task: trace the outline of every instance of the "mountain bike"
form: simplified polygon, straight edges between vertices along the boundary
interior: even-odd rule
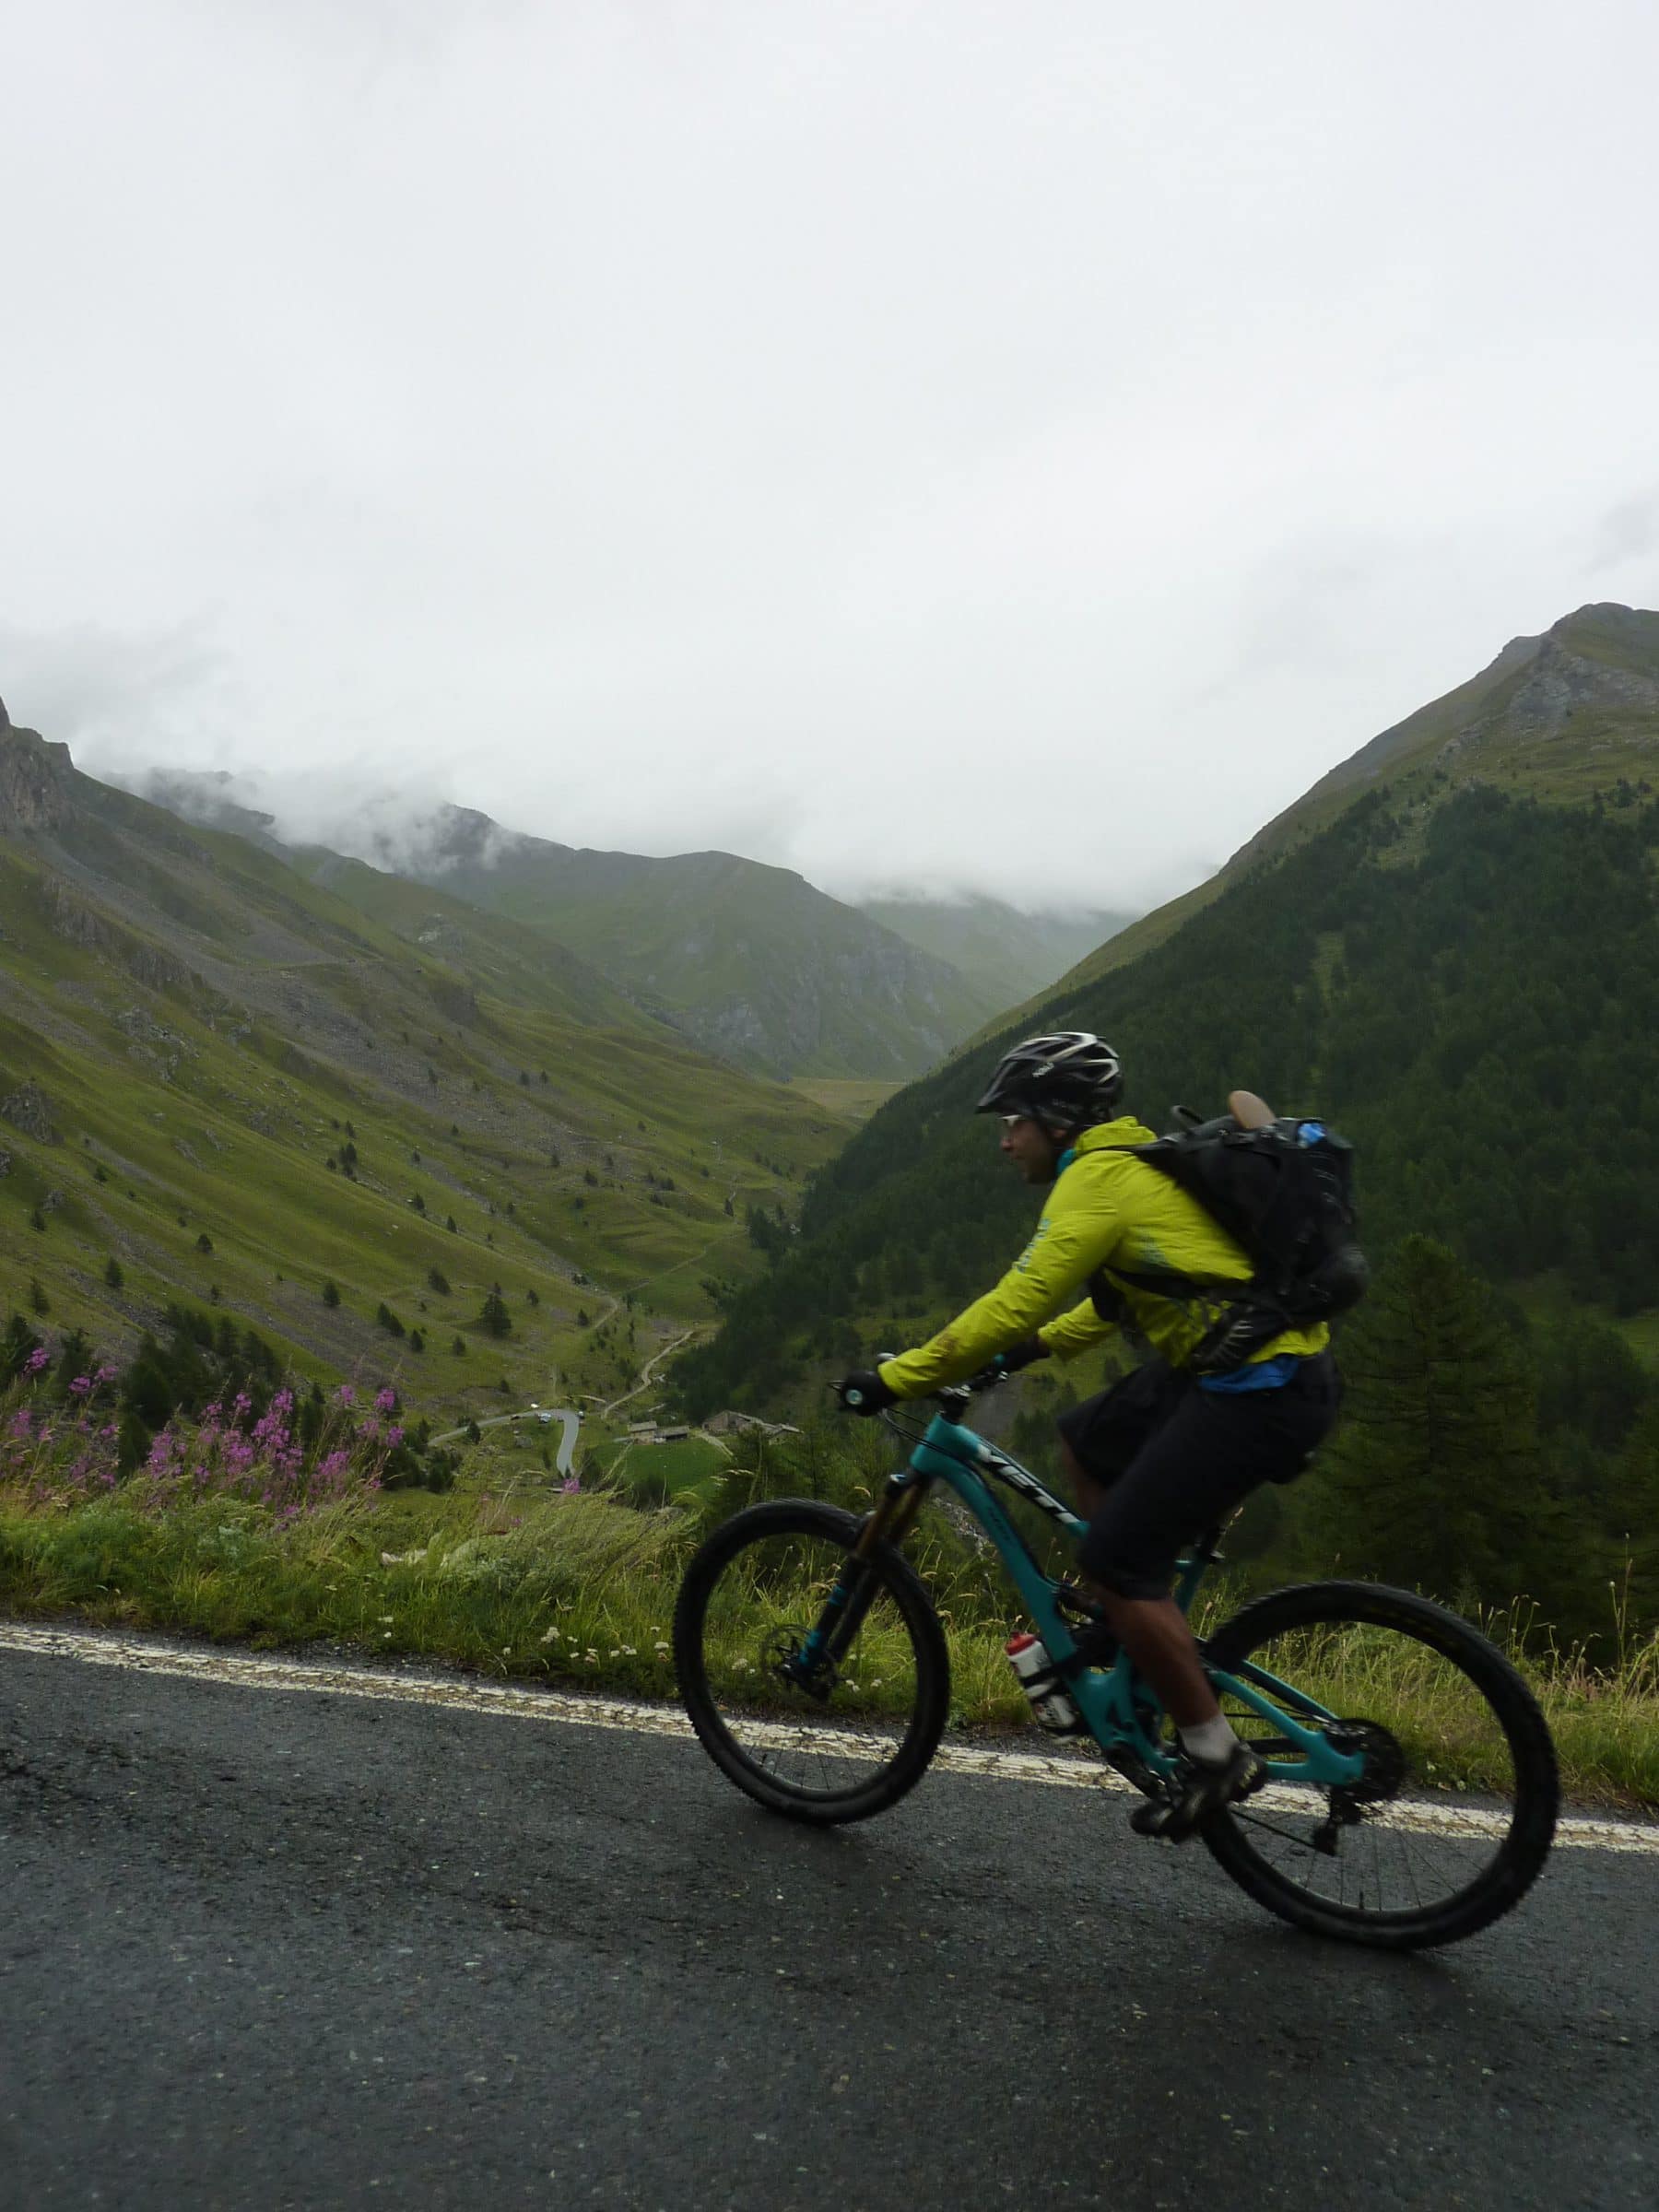
[[[1268,1768],[1266,1787],[1201,1823],[1198,1833],[1219,1865],[1260,1904],[1295,1925],[1325,1936],[1400,1951],[1463,1939],[1511,1911],[1536,1878],[1550,1848],[1559,1799],[1554,1747],[1538,1705],[1510,1661],[1458,1615],[1415,1594],[1361,1582],[1334,1581],[1280,1589],[1249,1603],[1200,1642],[1223,1712]],[[700,1740],[724,1774],[760,1806],[800,1821],[858,1821],[891,1806],[920,1781],[938,1747],[950,1711],[950,1654],[938,1607],[901,1548],[935,1487],[950,1490],[1000,1558],[1079,1715],[1078,1735],[1134,1792],[1171,1803],[1182,1771],[1178,1740],[1155,1695],[1121,1652],[1109,1665],[1084,1665],[1075,1641],[1088,1607],[1077,1585],[1044,1571],[995,1494],[999,1488],[1027,1501],[1075,1544],[1086,1526],[1035,1475],[967,1425],[968,1388],[942,1390],[924,1430],[891,1412],[882,1417],[912,1448],[867,1515],[798,1498],[752,1505],[716,1528],[689,1561],[677,1604],[673,1642],[681,1697]],[[1203,1535],[1181,1565],[1174,1594],[1185,1611],[1218,1557],[1218,1529]]]

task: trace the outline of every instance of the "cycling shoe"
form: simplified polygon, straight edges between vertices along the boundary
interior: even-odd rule
[[[1131,1825],[1136,1833],[1176,1842],[1185,1841],[1210,1815],[1251,1795],[1263,1787],[1268,1779],[1266,1768],[1250,1748],[1241,1742],[1224,1762],[1210,1762],[1188,1759],[1176,1794],[1170,1800],[1143,1804],[1131,1814]]]

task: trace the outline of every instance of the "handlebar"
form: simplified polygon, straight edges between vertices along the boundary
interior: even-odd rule
[[[960,1421],[972,1397],[997,1387],[1010,1379],[1006,1371],[988,1365],[962,1382],[947,1385],[926,1395],[949,1420]],[[913,1408],[924,1400],[899,1401],[899,1406],[888,1408],[877,1415],[884,1424],[903,1436],[917,1433],[894,1418],[895,1412],[907,1406]],[[874,1354],[874,1365],[877,1368],[897,1356],[889,1351]],[[851,1411],[855,1409],[844,1406],[843,1410]]]

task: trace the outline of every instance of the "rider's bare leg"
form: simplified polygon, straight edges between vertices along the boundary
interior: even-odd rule
[[[1092,1587],[1111,1628],[1136,1668],[1156,1689],[1172,1723],[1183,1730],[1220,1718],[1220,1708],[1206,1675],[1197,1646],[1184,1615],[1172,1597],[1154,1599],[1127,1598],[1096,1585]]]

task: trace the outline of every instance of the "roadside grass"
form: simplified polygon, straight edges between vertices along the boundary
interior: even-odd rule
[[[214,1497],[152,1517],[112,1500],[58,1514],[21,1510],[14,1498],[0,1501],[0,1604],[18,1616],[73,1613],[104,1626],[171,1630],[270,1649],[324,1642],[389,1657],[427,1656],[492,1674],[589,1683],[636,1695],[670,1695],[667,1631],[677,1570],[690,1534],[681,1516],[640,1513],[590,1495],[557,1495],[520,1512],[485,1501],[411,1494],[343,1503],[281,1528],[259,1507]]]
[[[442,1497],[417,1491],[354,1496],[284,1524],[260,1505],[218,1495],[149,1513],[117,1492],[87,1504],[41,1508],[16,1488],[0,1493],[0,1607],[16,1616],[75,1616],[102,1626],[173,1631],[268,1648],[326,1644],[373,1656],[431,1659],[482,1672],[649,1698],[674,1695],[669,1628],[680,1571],[719,1502],[645,1511],[594,1492],[500,1500],[465,1487]],[[1567,1792],[1582,1802],[1659,1806],[1659,1638],[1623,1652],[1617,1665],[1593,1670],[1578,1654],[1521,1649],[1503,1620],[1483,1624],[1509,1645],[1543,1706],[1555,1737]],[[1027,1725],[1025,1702],[1002,1653],[1015,1605],[922,1537],[917,1562],[939,1596],[952,1662],[952,1726],[992,1733]],[[766,1629],[798,1618],[808,1593],[782,1591],[762,1618],[723,1624],[716,1636],[715,1674],[729,1688],[764,1707]],[[1420,1735],[1433,1685],[1381,1679],[1373,1664],[1362,1681],[1332,1679],[1332,1701]],[[908,1663],[897,1640],[863,1653],[847,1715],[877,1717],[901,1707]],[[1478,1786],[1491,1745],[1456,1733],[1460,1714],[1447,1707],[1434,1739],[1461,1757],[1464,1771],[1449,1778]],[[1212,1619],[1230,1609],[1230,1594],[1218,1585],[1208,1606]]]

